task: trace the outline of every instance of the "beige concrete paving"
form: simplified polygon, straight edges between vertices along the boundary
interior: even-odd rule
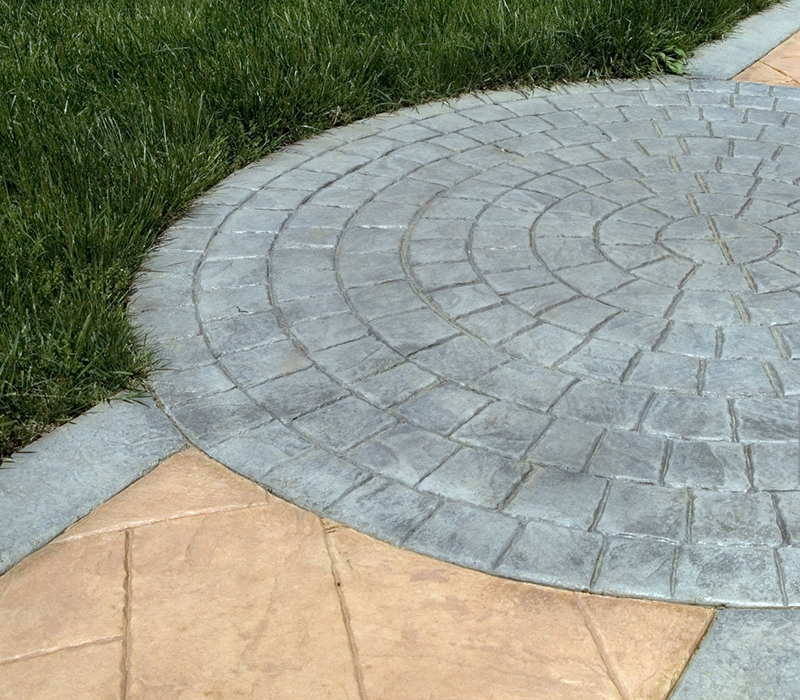
[[[800,31],[734,78],[734,80],[796,87],[800,87]]]
[[[711,621],[714,611],[704,608],[585,595],[497,578],[406,552],[320,518],[276,498],[194,449],[173,457],[0,578],[0,699],[5,700],[135,700],[199,698],[431,699],[654,700],[666,697]]]

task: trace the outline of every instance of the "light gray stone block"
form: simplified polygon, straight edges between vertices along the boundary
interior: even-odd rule
[[[490,508],[499,506],[523,478],[527,470],[524,466],[508,458],[480,449],[465,447],[446,461],[419,484],[420,489],[438,494],[448,498]]]
[[[782,537],[777,521],[777,515],[770,496],[764,493],[724,493],[705,491],[696,491],[693,498],[692,541],[699,544],[716,544],[725,545],[738,544],[781,545]]]
[[[592,476],[575,474],[553,467],[535,468],[505,508],[508,513],[528,519],[544,520],[569,527],[588,530],[593,521],[607,484],[606,480]]]
[[[432,517],[403,542],[404,546],[424,554],[485,571],[490,570],[509,544],[518,527],[518,523],[514,519],[495,513],[455,502],[447,502]]]
[[[498,567],[497,572],[505,576],[525,580],[534,580],[551,585],[586,591],[590,585],[593,571],[602,546],[602,537],[596,533],[570,529],[547,523],[529,522],[520,538],[515,542]]]
[[[688,505],[688,497],[685,490],[616,481],[612,484],[604,510],[598,524],[598,530],[611,535],[651,536],[678,543],[685,541],[687,526],[686,517]]]
[[[697,603],[722,604],[737,606],[782,606],[783,600],[779,584],[774,550],[766,547],[721,547],[714,545],[686,545],[681,549],[677,566],[675,596],[676,600],[690,600]]]

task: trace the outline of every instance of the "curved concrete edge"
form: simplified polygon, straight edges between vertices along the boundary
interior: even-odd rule
[[[730,79],[757,61],[800,29],[800,0],[787,0],[781,4],[748,18],[737,25],[732,35],[720,41],[707,44],[698,49],[687,65],[687,71],[692,77],[707,78]]]
[[[184,447],[184,438],[150,398],[139,403],[117,400],[97,406],[68,424],[40,438],[0,466],[0,574],[54,538],[79,519],[157,466],[164,459]]]

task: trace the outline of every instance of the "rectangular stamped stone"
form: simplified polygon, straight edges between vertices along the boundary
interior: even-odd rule
[[[305,347],[310,352],[318,351],[365,337],[368,331],[366,327],[355,314],[349,312],[330,316],[302,321],[292,325],[291,332]]]
[[[281,303],[280,310],[286,322],[291,325],[309,320],[328,317],[352,311],[339,292],[333,295],[299,299]]]
[[[476,283],[480,281],[471,264],[467,262],[460,262],[448,263],[435,263],[424,265],[418,265],[413,268],[413,274],[421,288],[427,292],[459,284],[465,284]]]
[[[465,335],[461,335],[437,345],[421,351],[410,357],[425,369],[451,381],[464,382],[480,377],[501,364],[506,360],[506,356],[478,340]]]
[[[679,391],[687,393],[696,394],[698,389],[698,377],[700,369],[700,361],[695,358],[664,352],[644,352],[630,375],[628,380],[630,384],[654,389]]]
[[[780,545],[782,539],[771,497],[765,493],[727,493],[698,490],[694,496],[692,528],[692,541],[699,544]]]
[[[666,444],[663,439],[628,431],[609,431],[604,435],[589,464],[589,473],[597,475],[626,479],[654,484],[658,482],[664,463]]]
[[[372,327],[390,347],[403,354],[410,354],[457,334],[457,330],[428,308],[403,312],[377,319],[372,323]]]
[[[494,397],[509,400],[535,410],[546,411],[558,400],[574,380],[569,376],[557,371],[544,369],[515,360],[493,370],[471,383],[471,386]]]
[[[348,288],[353,288],[373,285],[405,279],[405,274],[399,257],[395,251],[385,253],[374,253],[367,255],[355,255],[341,256],[339,260],[338,269],[343,285]]]
[[[205,395],[222,392],[234,388],[234,384],[225,372],[217,365],[209,365],[179,371],[165,370],[154,372],[151,377],[151,382],[156,394],[162,402],[167,403],[172,406],[178,405]]]
[[[219,260],[239,258],[257,258],[267,255],[275,236],[273,233],[239,232],[230,232],[220,231],[211,241],[206,252],[206,260]]]
[[[390,427],[396,422],[391,416],[359,399],[350,396],[294,420],[293,426],[324,446],[337,450],[346,450],[378,432]]]
[[[657,348],[661,351],[691,356],[713,358],[716,351],[716,328],[710,325],[699,325],[679,322],[675,322],[669,330],[665,339]]]
[[[579,333],[587,333],[618,312],[615,308],[587,298],[579,298],[556,307],[539,315],[543,320]]]
[[[727,402],[724,398],[699,397],[658,394],[652,403],[642,424],[642,429],[646,432],[683,438],[692,438],[716,440],[732,440],[732,425]]]
[[[752,444],[751,449],[751,455],[753,466],[753,476],[754,484],[758,489],[779,491],[800,489],[800,460],[797,439],[784,442],[771,443],[767,442]]]
[[[466,261],[468,258],[464,241],[453,239],[411,240],[408,251],[408,260],[412,265],[427,264],[439,262],[447,262]],[[443,200],[451,202],[460,202],[469,200]]]
[[[588,380],[583,380],[574,385],[554,407],[554,412],[560,416],[620,429],[635,429],[651,395],[647,392],[636,389]]]
[[[487,285],[481,283],[447,288],[434,292],[429,297],[441,308],[444,313],[453,318],[457,317],[501,303],[502,299]]]
[[[342,235],[339,251],[342,256],[365,255],[395,251],[400,249],[402,239],[405,233],[405,229],[386,229],[371,227],[348,227]]]
[[[587,296],[595,297],[608,292],[636,278],[622,271],[617,267],[606,261],[599,261],[560,270],[560,277],[575,289]]]
[[[248,478],[262,484],[266,474],[278,464],[312,449],[312,444],[276,420],[243,433],[210,448],[208,455]]]
[[[734,326],[724,330],[724,339],[722,349],[722,358],[740,359],[745,358],[765,359],[770,358],[781,359],[782,356],[776,344],[775,338],[768,328],[751,326]]]
[[[591,525],[607,484],[606,480],[592,476],[575,474],[555,468],[536,467],[504,509],[508,513],[530,519],[545,520],[566,526],[588,530]]]
[[[678,600],[716,604],[723,603],[746,606],[783,606],[774,551],[769,547],[721,547],[714,545],[686,545],[681,549],[677,566],[675,596]]]
[[[396,414],[415,424],[445,435],[449,434],[468,420],[492,400],[487,397],[446,382],[424,392],[399,405],[395,410]]]
[[[466,329],[490,344],[495,345],[529,327],[533,326],[538,322],[533,317],[510,304],[503,304],[489,309],[476,312],[463,317],[459,321],[459,325]]]
[[[674,441],[664,481],[666,485],[677,487],[695,487],[728,491],[748,491],[750,484],[747,473],[747,464],[744,447],[735,443],[721,443]]]
[[[615,480],[612,484],[604,510],[598,524],[598,529],[610,535],[652,536],[678,543],[686,540],[688,496],[684,490],[673,489],[650,485],[629,483]]]
[[[386,408],[407,399],[412,395],[440,381],[438,377],[421,369],[411,362],[405,362],[383,372],[354,383],[351,388],[370,402],[382,408]]]
[[[404,362],[404,358],[373,338],[368,336],[311,354],[312,359],[322,367],[332,376],[338,380],[348,384],[376,374]]]
[[[344,494],[365,481],[369,474],[330,453],[320,450],[314,450],[282,463],[272,469],[262,483],[269,491],[301,507],[319,514]]]
[[[202,449],[207,449],[236,435],[244,433],[270,421],[272,417],[239,389],[233,389],[228,391],[199,398],[172,408],[168,408],[168,412],[181,427],[182,431],[197,445]]]
[[[603,295],[601,300],[626,311],[636,312],[648,315],[661,316],[670,308],[676,296],[675,292],[644,280],[637,280],[619,289]]]
[[[464,566],[471,566],[486,571],[491,570],[495,562],[505,550],[518,528],[517,521],[509,517],[456,502],[448,502],[443,505],[430,520],[426,522],[403,543],[404,546],[418,552]]]
[[[241,315],[234,318],[204,323],[204,329],[210,346],[216,354],[220,354],[242,350],[285,339],[286,335],[284,331],[280,326],[274,313],[270,312]]]
[[[567,528],[547,523],[531,522],[526,525],[521,537],[516,541],[497,568],[499,574],[523,580],[531,580],[541,583],[582,590],[588,590],[598,556],[602,547],[602,537],[596,533]]]
[[[277,377],[293,373],[311,366],[310,360],[289,340],[281,340],[270,344],[224,355],[219,358],[219,362],[234,379],[239,386],[248,387],[256,385]]]
[[[537,464],[553,465],[567,471],[576,472],[582,471],[592,454],[603,432],[601,427],[574,420],[562,418],[556,418],[528,455],[529,460]]]
[[[672,573],[678,548],[674,545],[654,539],[612,537],[602,560],[600,571],[592,591],[600,593],[669,599]]]
[[[722,360],[708,359],[704,379],[704,393],[720,395],[728,397],[737,396],[761,396],[774,397],[776,393],[764,368],[760,361],[747,359],[735,360]]]
[[[555,282],[541,286],[512,293],[506,298],[510,301],[531,314],[535,315],[551,307],[562,303],[574,297],[576,292],[569,287],[559,282]]]
[[[270,276],[270,282],[276,299],[282,302],[311,297],[341,293],[334,270],[315,270],[307,271],[301,275],[289,270],[273,270]]]
[[[543,322],[530,330],[526,331],[503,344],[502,348],[508,351],[512,355],[541,365],[552,366],[583,341],[583,337],[576,333]]]
[[[447,459],[459,448],[457,444],[443,438],[432,432],[403,423],[390,430],[374,437],[357,447],[347,455],[350,459],[366,469],[400,481],[412,486],[427,476]]]
[[[490,405],[456,431],[451,437],[466,444],[490,450],[515,459],[521,458],[532,443],[539,438],[549,424],[550,419],[546,416],[507,402],[500,402]]]
[[[522,479],[527,471],[526,467],[508,458],[482,450],[468,447],[462,449],[446,461],[419,484],[419,489],[436,493],[445,497],[489,508],[494,508],[501,504]]]
[[[322,404],[347,395],[346,391],[314,366],[295,373],[271,380],[250,389],[251,395],[272,413],[284,419],[290,419],[312,410]]]
[[[426,304],[406,280],[402,280],[348,290],[348,295],[353,306],[360,315],[367,320],[371,320],[403,311],[408,311],[423,308]]]
[[[538,287],[554,283],[556,279],[542,264],[529,261],[525,268],[503,272],[490,273],[485,275],[486,280],[493,289],[500,294],[507,294],[529,288]]]
[[[325,510],[325,516],[353,527],[366,534],[396,541],[402,539],[419,523],[432,514],[440,500],[432,495],[421,493],[397,482],[377,475],[345,495]]]
[[[737,418],[739,438],[745,441],[771,441],[798,440],[798,401],[794,399],[774,399],[761,401],[756,399],[736,399],[734,403],[734,412]]]
[[[198,293],[197,302],[197,312],[204,323],[211,321],[270,311],[272,307],[269,301],[267,286],[263,284],[222,290],[218,290],[212,293]]]
[[[560,364],[560,368],[567,372],[580,376],[585,376],[614,381],[619,381],[627,370],[637,350],[630,346],[595,338],[585,345],[576,353]]]

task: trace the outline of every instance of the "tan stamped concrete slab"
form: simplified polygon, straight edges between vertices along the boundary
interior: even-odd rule
[[[705,608],[580,594],[497,578],[401,550],[320,518],[276,498],[193,449],[166,460],[158,468],[0,578],[0,700],[108,700],[196,698],[430,699],[653,700],[666,698],[710,622],[714,612]]]
[[[800,32],[798,32],[733,79],[740,81],[752,82],[795,87],[800,87]]]

